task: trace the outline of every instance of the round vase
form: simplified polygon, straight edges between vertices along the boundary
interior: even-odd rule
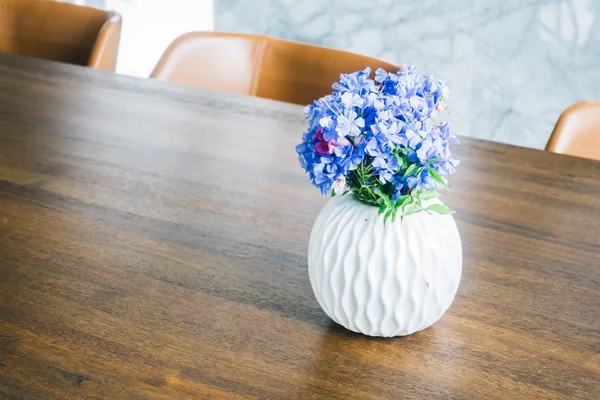
[[[367,335],[388,337],[408,335],[426,328],[439,320],[452,303],[459,285],[462,269],[462,249],[460,237],[453,216],[430,214],[424,211],[384,224],[383,215],[379,216],[377,207],[366,205],[350,195],[333,197],[321,211],[316,220],[311,233],[308,254],[308,264],[310,281],[317,300],[328,316],[349,330]]]

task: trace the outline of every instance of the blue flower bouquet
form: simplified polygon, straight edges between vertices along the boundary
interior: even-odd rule
[[[447,185],[446,176],[454,172],[459,161],[452,159],[450,145],[459,143],[449,123],[435,120],[436,115],[447,107],[444,100],[448,98],[448,89],[445,82],[430,75],[421,76],[413,65],[394,73],[390,73],[380,68],[372,80],[370,68],[350,74],[342,74],[339,82],[333,84],[333,93],[317,100],[305,108],[305,117],[309,124],[308,130],[303,134],[302,141],[296,148],[301,166],[308,173],[313,184],[325,195],[329,193],[333,195],[350,192],[361,202],[379,207],[379,212],[384,215],[384,224],[390,217],[393,222],[398,214],[401,218],[420,211],[446,214],[454,212],[438,201],[424,207],[425,202],[440,195],[439,190]]]
[[[448,90],[444,82],[431,76],[421,76],[413,66],[393,73],[378,69],[372,80],[369,69],[346,75],[333,85],[333,93],[317,100],[304,110],[309,126],[296,150],[301,164],[323,195],[331,193],[333,197],[320,212],[313,226],[308,247],[308,273],[315,297],[325,312],[335,321],[350,330],[372,336],[403,336],[427,328],[440,318],[452,302],[457,291],[462,271],[462,245],[452,210],[441,203],[438,196],[447,183],[446,177],[455,171],[458,161],[451,157],[451,145],[459,142],[448,123],[436,120],[438,113],[446,108],[444,101],[448,96]]]

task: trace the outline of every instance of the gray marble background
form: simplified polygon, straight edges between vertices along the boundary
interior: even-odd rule
[[[558,116],[568,105],[583,99],[600,98],[600,0],[250,0],[215,0],[215,30],[259,33],[347,50],[381,58],[392,62],[417,65],[420,70],[447,80],[451,91],[451,119],[458,134],[537,148],[543,148]]]

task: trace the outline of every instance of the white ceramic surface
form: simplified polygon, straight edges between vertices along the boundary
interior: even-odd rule
[[[372,336],[403,336],[425,329],[440,319],[451,304],[457,291],[462,271],[462,249],[460,237],[454,219],[449,215],[443,216],[422,212],[408,216],[401,223],[399,218],[393,223],[383,224],[383,217],[378,215],[378,208],[366,205],[354,199],[353,195],[335,197],[328,202],[316,219],[310,238],[308,257],[309,277],[316,297],[323,310],[336,322],[350,330]]]

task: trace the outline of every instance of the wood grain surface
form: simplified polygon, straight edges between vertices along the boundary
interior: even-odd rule
[[[335,325],[319,308],[308,282],[306,251],[312,223],[325,202],[298,166],[294,149],[303,131],[301,107],[270,101],[109,74],[78,67],[0,54],[0,399],[600,399],[600,163],[570,157],[465,138],[457,152],[462,162],[443,198],[455,210],[464,249],[463,279],[453,306],[436,325],[411,337],[376,339],[353,334]]]

